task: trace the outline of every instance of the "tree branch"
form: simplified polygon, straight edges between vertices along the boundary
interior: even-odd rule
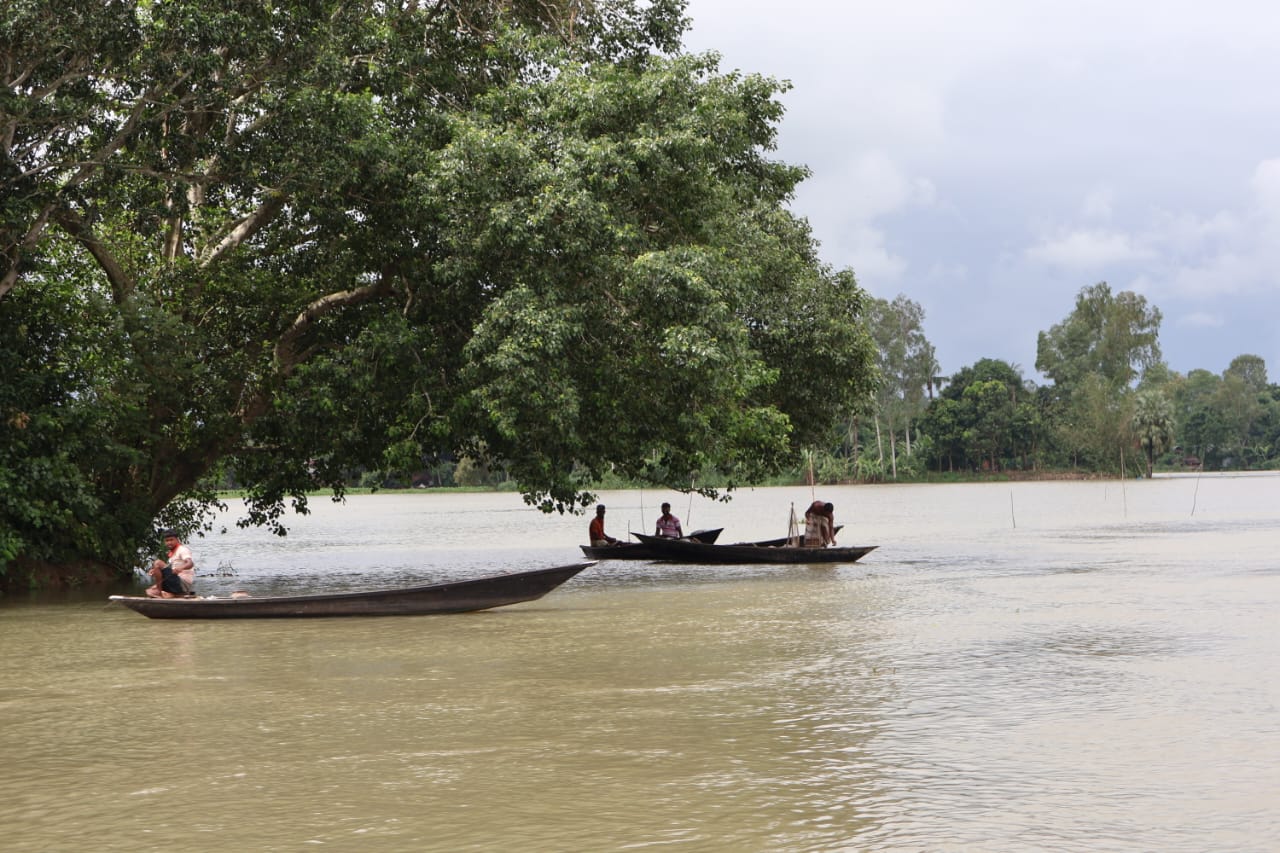
[[[360,288],[328,294],[310,303],[297,317],[288,329],[280,336],[275,348],[275,358],[278,371],[283,375],[287,375],[303,360],[296,348],[298,341],[316,321],[340,309],[366,302],[392,293],[388,278],[384,277],[377,282]]]
[[[80,162],[74,173],[57,191],[61,196],[69,189],[80,185],[101,168],[108,158],[120,150],[133,135],[141,123],[147,108],[159,102],[161,96],[172,93],[175,87],[187,79],[185,74],[165,86],[157,85],[139,97],[129,115],[112,138],[98,148],[87,161]],[[19,267],[25,251],[38,243],[52,217],[56,215],[59,202],[54,201],[45,205],[36,216],[34,221],[20,242],[4,249],[4,256],[10,263],[0,280],[0,299],[4,298],[16,285],[19,275]],[[162,115],[178,108],[193,97],[189,94],[168,105],[161,111]]]
[[[287,198],[283,193],[273,192],[256,210],[240,220],[221,241],[204,253],[199,262],[200,268],[206,268],[223,256],[236,248],[270,222],[287,202]]]
[[[72,237],[89,252],[107,276],[115,302],[120,305],[133,290],[135,285],[134,280],[97,237],[86,221],[71,209],[59,209],[54,215],[54,220]]]

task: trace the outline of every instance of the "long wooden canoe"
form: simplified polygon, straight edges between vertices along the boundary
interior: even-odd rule
[[[597,547],[588,545],[580,546],[585,556],[594,560],[615,559],[637,560],[644,559],[656,559],[655,552],[647,546],[639,542],[620,542],[615,545]],[[709,530],[700,530],[692,532],[685,538],[706,543],[714,543],[724,528],[717,528]]]
[[[642,542],[654,550],[657,555],[654,559],[700,564],[784,563],[789,564],[836,563],[854,563],[878,546],[831,547],[776,546],[751,543],[727,544],[706,544],[683,539],[665,539],[639,534],[633,534]]]
[[[536,600],[596,563],[592,561],[536,570],[424,586],[355,592],[284,596],[207,598],[152,598],[144,596],[109,596],[111,600],[152,619],[202,619],[419,615],[469,612]]]

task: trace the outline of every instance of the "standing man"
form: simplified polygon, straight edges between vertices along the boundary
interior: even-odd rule
[[[193,594],[195,567],[193,556],[189,548],[182,543],[176,530],[168,529],[163,532],[164,543],[168,551],[168,560],[156,559],[152,564],[149,574],[155,582],[145,590],[147,596],[159,598],[187,597]]]
[[[601,547],[618,544],[618,540],[607,535],[604,530],[604,518],[606,511],[605,505],[599,503],[596,508],[596,516],[589,524],[589,542],[594,547]]]
[[[671,505],[664,502],[661,506],[662,514],[656,522],[655,536],[670,538],[682,538],[683,534],[680,520],[671,513]]]

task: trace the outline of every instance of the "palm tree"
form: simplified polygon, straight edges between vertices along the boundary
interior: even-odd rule
[[[1138,393],[1131,423],[1133,431],[1146,455],[1148,480],[1152,477],[1154,457],[1172,445],[1173,437],[1173,411],[1171,403],[1163,394],[1156,390],[1146,390]]]

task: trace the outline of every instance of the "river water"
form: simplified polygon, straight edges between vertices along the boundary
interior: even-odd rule
[[[1280,475],[1210,476],[1133,481],[820,488],[817,496],[835,503],[841,545],[879,544],[861,563],[837,566],[711,567],[604,561],[540,601],[476,614],[400,618],[206,622],[149,621],[92,595],[0,602],[0,847],[7,851],[620,850],[731,851],[1277,851],[1280,835]],[[341,506],[318,500],[286,539],[235,529],[194,542],[203,594],[308,592],[425,582],[578,561],[588,519],[539,515],[511,494],[354,496]],[[610,533],[652,529],[658,502],[670,499],[687,528],[724,527],[721,543],[784,535],[789,511],[813,499],[809,488],[743,490],[727,505],[660,491],[606,493]]]

